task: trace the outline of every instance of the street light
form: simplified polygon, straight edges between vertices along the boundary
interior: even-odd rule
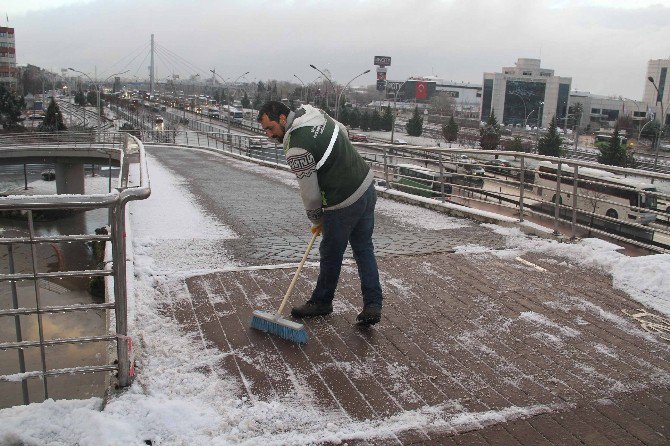
[[[367,70],[357,75],[348,82],[340,91],[337,97],[336,104],[336,108],[335,119],[339,121],[339,104],[341,96],[344,90],[346,90],[351,83],[352,82],[359,77],[370,72],[370,69]]]
[[[526,109],[526,104],[524,98],[520,95],[516,93],[508,92],[508,94],[513,95],[519,97],[522,101],[524,108],[524,116],[526,116],[527,108]],[[526,128],[527,120],[524,120],[524,131]]]
[[[323,75],[324,78],[327,79],[333,89],[334,92],[338,91],[337,90],[332,82],[328,76],[322,71],[312,64],[308,65]],[[326,90],[326,108],[328,108],[328,93]],[[337,109],[336,112],[337,114]]]
[[[659,128],[657,132],[657,137],[655,143],[655,152],[654,169],[656,169],[657,164],[658,160],[660,143],[660,139],[662,135],[665,124],[665,113],[662,98],[661,99],[659,89],[655,82],[653,77],[649,75],[648,79],[657,92],[656,103],[658,103],[660,98],[661,114],[659,124]]]
[[[229,103],[228,105],[227,122],[227,128],[228,134],[230,134],[231,130],[230,111],[231,107]],[[217,76],[222,80],[222,84],[225,87],[227,80],[215,72],[215,69],[213,69],[209,71],[213,73],[213,75]],[[247,71],[239,76],[232,82],[231,81],[230,85],[234,85],[239,79],[250,73],[251,72]]]
[[[301,83],[303,87],[301,91],[301,101],[303,101],[303,94],[305,87],[305,85],[303,81],[295,74],[294,73],[294,77],[296,77]]]
[[[103,84],[112,77],[127,73],[130,70],[125,70],[125,71],[113,74],[109,76],[99,84],[94,81],[90,76],[83,72],[70,67],[69,66],[68,70],[79,73],[87,77],[96,88],[97,94],[97,106],[99,118],[98,121],[98,128],[100,127],[101,121],[100,97],[100,84]],[[86,112],[84,108],[84,117]]]
[[[396,90],[394,94],[394,107],[392,119],[391,139],[391,143],[395,142],[394,141],[394,133],[395,123],[397,112],[397,96],[399,92],[405,84],[407,80],[401,84]]]

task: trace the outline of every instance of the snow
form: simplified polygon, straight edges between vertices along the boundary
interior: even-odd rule
[[[568,409],[567,404],[508,407],[495,411],[469,412],[454,402],[407,411],[383,419],[355,421],[307,403],[304,397],[295,402],[290,396],[267,402],[249,399],[244,391],[247,384],[227,375],[220,363],[231,356],[237,362],[246,352],[224,352],[208,344],[199,333],[186,334],[174,319],[165,315],[162,309],[190,303],[184,278],[207,271],[238,267],[217,242],[236,237],[235,233],[206,212],[188,191],[186,182],[149,157],[152,193],[149,199],[131,204],[131,236],[133,244],[129,257],[134,259],[135,282],[131,288],[132,299],[129,303],[129,332],[133,336],[137,363],[137,376],[132,386],[110,400],[102,411],[100,399],[48,401],[0,410],[0,444],[87,445],[142,445],[147,438],[155,444],[250,445],[283,445],[328,442],[338,443],[351,439],[384,438],[409,429],[428,428],[446,431],[461,431],[534,415]],[[477,245],[463,245],[456,249],[461,256],[488,253],[513,262],[519,256],[531,252],[567,258],[581,266],[595,268],[612,275],[614,284],[644,305],[670,316],[670,254],[629,258],[617,251],[619,247],[601,240],[589,239],[570,244],[526,236],[519,229],[487,224],[490,228],[506,240],[506,249],[493,251]],[[432,230],[448,229],[471,224],[436,212],[380,199],[379,212],[404,224]],[[520,321],[554,331],[541,334],[551,342],[560,344],[563,337],[580,336],[577,330],[561,326],[541,315],[528,311],[520,315]],[[621,316],[608,314],[594,306],[590,310],[623,325],[634,326]],[[247,165],[247,169],[275,178],[278,172]],[[391,368],[389,375],[402,376],[402,368]],[[280,181],[295,185],[290,177],[281,175]],[[340,362],[332,366],[347,369],[351,364]],[[608,355],[608,347],[597,345],[598,350]],[[405,284],[397,280],[393,285],[401,289]]]

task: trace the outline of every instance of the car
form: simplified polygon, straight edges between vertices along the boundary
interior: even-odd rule
[[[484,163],[484,169],[489,172],[496,173],[503,175],[509,176],[511,173],[511,169],[512,165],[509,161],[502,159],[494,159]]]
[[[355,142],[368,142],[368,138],[366,135],[353,133],[350,137],[350,141]]]
[[[465,172],[469,175],[482,176],[486,175],[484,169],[480,166],[479,165],[467,163],[463,165]]]
[[[394,139],[393,142],[394,144],[401,145],[406,145],[408,144],[407,141],[406,141],[402,139]]]

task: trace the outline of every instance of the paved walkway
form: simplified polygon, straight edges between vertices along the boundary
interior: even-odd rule
[[[162,310],[180,323],[183,329],[227,354],[220,366],[236,378],[251,401],[283,400],[315,405],[343,422],[395,420],[413,413],[431,421],[372,440],[346,440],[347,444],[460,444],[465,445],[668,444],[670,440],[670,345],[642,328],[634,316],[642,306],[612,286],[612,278],[598,271],[585,269],[569,259],[540,254],[504,255],[504,239],[489,228],[467,220],[459,228],[422,230],[383,213],[377,215],[376,243],[385,302],[382,323],[369,329],[353,324],[362,303],[355,263],[344,266],[332,315],[305,322],[311,341],[303,347],[248,328],[253,309],[275,309],[290,281],[294,268],[277,266],[285,262],[297,262],[307,242],[305,217],[296,190],[287,185],[279,173],[261,174],[239,169],[239,162],[200,152],[152,148],[148,151],[187,179],[187,186],[208,210],[235,230],[241,238],[224,242],[225,249],[245,267],[232,271],[191,277],[186,281],[183,294]],[[307,265],[292,302],[302,302],[313,288],[318,269]],[[453,247],[472,243],[489,249],[479,253],[455,253]]]

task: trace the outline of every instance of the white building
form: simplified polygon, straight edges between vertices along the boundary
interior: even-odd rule
[[[670,76],[668,72],[670,69],[670,59],[657,59],[648,61],[647,75],[645,78],[645,84],[643,100],[648,104],[656,120],[661,120],[662,111],[664,114],[664,122],[670,125],[670,113],[668,109],[670,105]],[[648,79],[649,77],[653,78],[654,85]]]
[[[571,78],[555,76],[554,70],[542,68],[540,59],[519,58],[513,67],[504,67],[500,73],[484,73],[482,101],[480,120],[485,122],[493,111],[499,123],[506,125],[511,124],[547,127],[551,119],[555,116],[559,121],[565,118],[569,105]]]
[[[573,113],[577,104],[581,104],[582,112],[579,127],[585,130],[589,125],[591,129],[598,129],[602,127],[613,127],[618,119],[625,116],[629,116],[634,122],[636,126],[647,119],[648,111],[648,105],[643,101],[617,97],[597,95],[588,92],[574,91],[570,93],[570,113]],[[574,122],[570,118],[570,126],[574,126]]]

